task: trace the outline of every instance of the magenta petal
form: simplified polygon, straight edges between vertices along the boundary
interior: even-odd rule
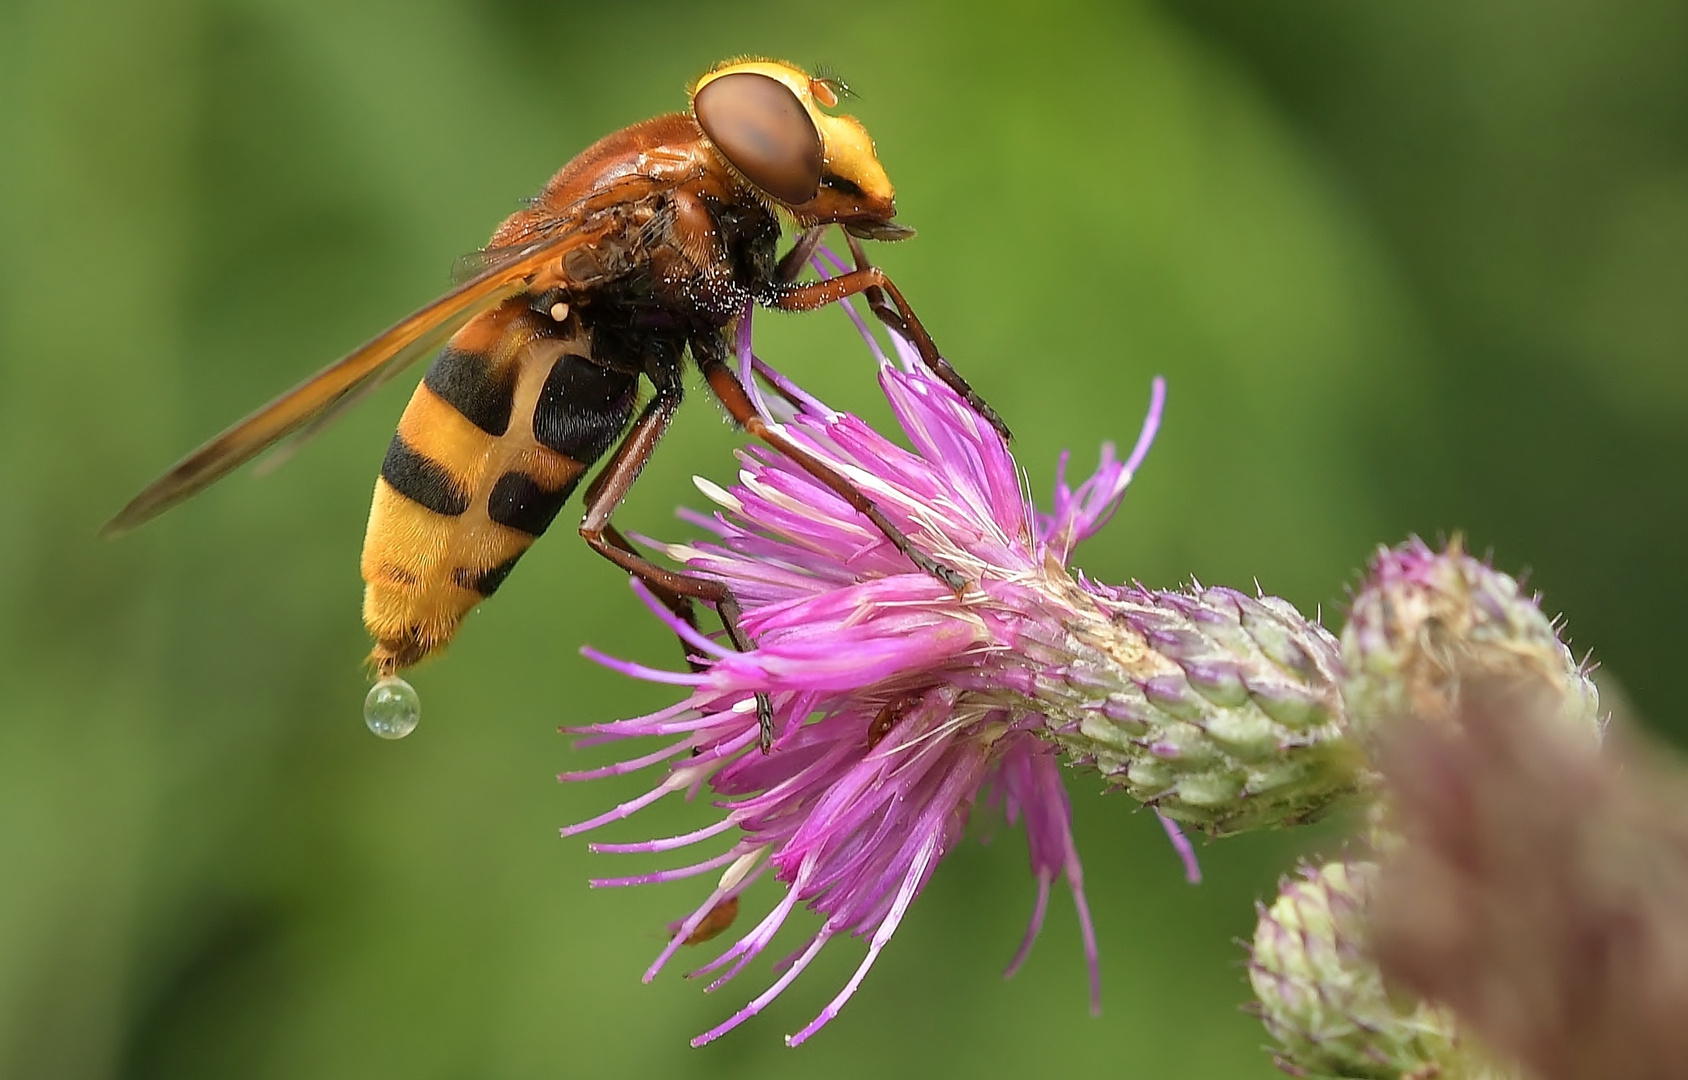
[[[724,656],[730,651],[706,637],[695,628],[676,615],[657,599],[647,586],[637,578],[630,578],[631,587],[645,604],[648,610],[686,642],[705,655]]]
[[[643,769],[668,759],[688,749],[692,745],[689,740],[679,742],[646,755],[594,769],[558,773],[557,780],[564,782],[590,780],[625,774]]]
[[[692,1039],[690,1045],[696,1048],[704,1046],[737,1027],[746,1020],[760,1012],[786,988],[806,967],[829,939],[830,934],[825,929],[816,934],[802,954],[772,986],[722,1024]]]
[[[582,655],[611,670],[647,681],[680,685],[697,685],[706,681],[702,675],[694,673],[684,673],[655,669],[629,661],[618,660],[588,646],[582,646],[580,650]]]
[[[1189,884],[1201,884],[1202,874],[1193,846],[1178,824],[1157,809],[1155,813],[1175,850],[1184,865],[1186,880]]]
[[[1036,939],[1039,935],[1045,919],[1051,886],[1051,881],[1047,876],[1039,875],[1037,879],[1037,894],[1032,915],[1019,947],[1003,974],[1004,979],[1012,978],[1019,970],[1027,958]]]
[[[672,837],[633,843],[592,843],[588,849],[594,853],[653,853],[671,850],[689,845],[718,834],[730,828],[735,822],[727,818],[702,828]]]
[[[647,884],[654,884],[698,875],[731,863],[743,854],[742,850],[735,848],[709,859],[677,868],[626,877],[589,879],[589,885],[594,888],[613,888]]]
[[[567,837],[596,828],[611,821],[624,819],[668,793],[671,789],[663,785],[598,816],[560,830],[561,837]]]
[[[867,954],[843,989],[810,1024],[786,1039],[787,1045],[793,1047],[801,1044],[838,1014],[842,1007],[854,993],[899,925],[936,855],[935,845],[929,841],[920,850],[901,884],[888,914],[874,934]],[[794,974],[809,960],[807,955],[792,968]]]
[[[1104,445],[1098,470],[1075,491],[1067,486],[1065,472],[1069,455],[1063,453],[1058,466],[1056,488],[1051,515],[1038,515],[1038,534],[1058,559],[1065,561],[1078,542],[1096,533],[1110,521],[1127,487],[1145,458],[1158,432],[1166,400],[1166,381],[1158,376],[1152,381],[1150,406],[1132,453],[1124,462],[1115,461],[1112,444]]]
[[[1082,876],[1075,871],[1067,877],[1079,920],[1090,985],[1090,1010],[1093,1015],[1100,1015],[1102,1010],[1099,954],[1093,922],[1082,884]]]

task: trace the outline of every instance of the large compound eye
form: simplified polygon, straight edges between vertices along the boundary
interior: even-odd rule
[[[818,192],[823,162],[822,144],[815,125],[793,91],[775,78],[753,72],[737,72],[712,79],[695,96],[692,106],[700,126],[722,153],[750,182],[784,204],[796,205],[810,201]]]

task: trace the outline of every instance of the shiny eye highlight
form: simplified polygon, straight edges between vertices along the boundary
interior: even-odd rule
[[[823,156],[821,137],[804,107],[793,91],[776,79],[754,72],[736,72],[711,80],[694,96],[693,109],[700,126],[726,159],[753,184],[781,202],[793,205],[809,202],[817,193],[821,179]]]

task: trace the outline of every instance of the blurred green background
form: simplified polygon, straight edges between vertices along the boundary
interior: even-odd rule
[[[562,524],[417,682],[427,713],[410,740],[383,744],[364,731],[357,559],[370,485],[408,388],[396,385],[269,479],[240,476],[120,544],[95,540],[97,525],[180,452],[439,291],[451,262],[595,136],[682,104],[685,82],[721,56],[750,52],[832,64],[850,80],[919,239],[879,253],[947,352],[1016,428],[1020,458],[1045,492],[1056,453],[1134,437],[1154,372],[1172,384],[1165,431],[1118,520],[1078,560],[1101,579],[1260,584],[1337,623],[1344,588],[1375,542],[1460,529],[1511,572],[1524,569],[1659,729],[1688,734],[1673,698],[1685,642],[1688,427],[1688,7],[1670,0],[1176,0],[1104,3],[573,3],[566,0],[2,0],[0,7],[0,1075],[7,1078],[396,1077],[1023,1075],[1269,1077],[1234,944],[1295,854],[1336,834],[1246,837],[1205,848],[1206,885],[1186,887],[1154,821],[1079,774],[1070,783],[1104,961],[1105,1016],[1088,1017],[1076,922],[1063,895],[1025,971],[1000,980],[1033,898],[1018,832],[952,855],[844,1016],[798,1052],[780,1044],[834,993],[860,949],[839,945],[759,1020],[703,1052],[685,1045],[765,984],[765,967],[711,998],[675,975],[639,985],[664,923],[692,907],[695,886],[589,892],[586,876],[634,868],[554,832],[640,790],[641,778],[559,788],[551,774],[586,762],[554,728],[629,714],[670,700],[580,660],[580,643],[668,664],[674,643]],[[761,319],[762,351],[831,402],[883,418],[863,352],[840,315]],[[690,407],[619,520],[668,537],[694,471],[727,479],[734,433],[701,401]],[[616,831],[624,839],[677,831],[706,812],[675,802]]]

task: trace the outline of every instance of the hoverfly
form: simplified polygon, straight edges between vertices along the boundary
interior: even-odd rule
[[[658,116],[606,136],[564,166],[529,205],[503,221],[457,287],[207,442],[146,488],[105,527],[108,534],[131,529],[190,497],[287,436],[306,437],[398,370],[444,343],[404,411],[377,480],[361,559],[364,621],[375,642],[369,662],[385,678],[444,647],[470,609],[495,592],[533,541],[545,531],[588,469],[614,446],[609,462],[587,488],[581,534],[592,548],[646,583],[675,612],[694,624],[693,599],[714,605],[733,647],[744,649],[736,601],[722,585],[659,567],[642,556],[610,521],[682,402],[683,357],[690,353],[709,388],[739,424],[795,461],[855,506],[921,568],[960,590],[960,575],[910,547],[902,533],[845,478],[809,457],[763,423],[727,362],[730,333],[752,303],[788,311],[809,310],[861,293],[877,316],[912,341],[930,367],[1006,435],[1000,420],[941,356],[896,286],[864,257],[858,239],[901,240],[913,231],[894,222],[894,191],[867,132],[854,117],[833,114],[841,84],[777,61],[735,60],[718,65],[691,86],[689,111]],[[843,227],[857,264],[853,272],[817,282],[795,280],[827,227]],[[782,220],[802,230],[790,251],[777,255]],[[655,390],[635,417],[641,375]],[[771,714],[761,701],[764,750],[771,737]]]

